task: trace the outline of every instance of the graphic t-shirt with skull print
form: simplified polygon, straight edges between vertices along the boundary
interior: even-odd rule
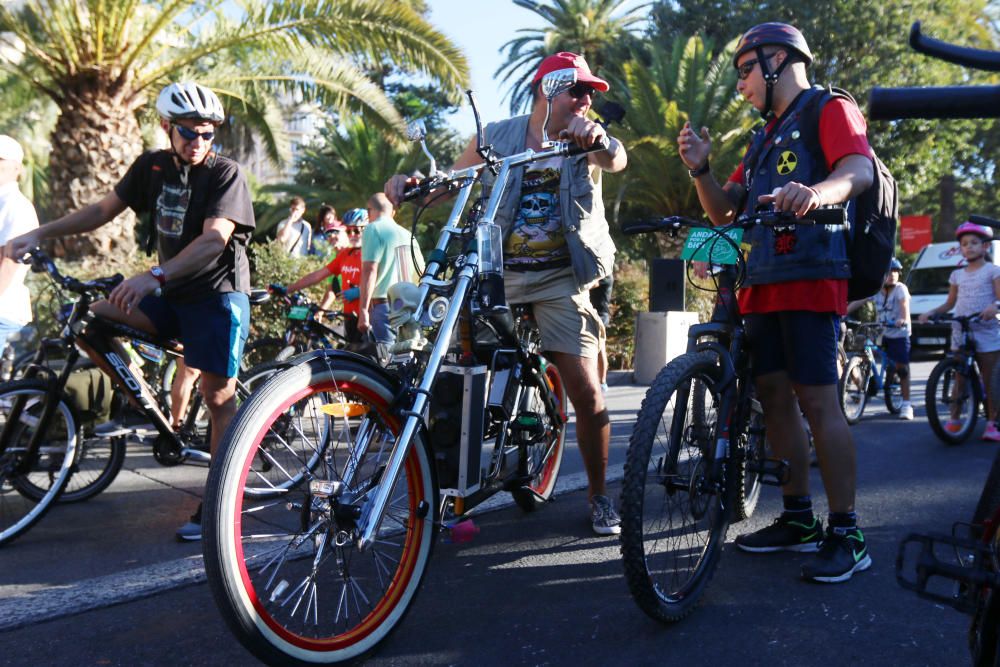
[[[561,157],[537,163],[525,171],[522,184],[520,205],[504,247],[505,267],[514,270],[544,269],[569,262],[569,253],[563,233],[559,195]]]

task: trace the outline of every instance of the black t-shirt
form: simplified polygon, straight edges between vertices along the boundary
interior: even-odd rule
[[[147,216],[150,233],[155,228],[159,261],[164,262],[172,258],[202,233],[206,218],[227,218],[237,225],[227,245],[220,256],[195,273],[168,282],[164,290],[165,296],[176,302],[197,302],[214,293],[249,292],[250,276],[246,247],[255,224],[251,198],[245,177],[237,163],[227,158],[213,155],[200,165],[190,167],[186,185],[169,150],[146,152],[137,159],[114,189],[117,196],[140,216]]]

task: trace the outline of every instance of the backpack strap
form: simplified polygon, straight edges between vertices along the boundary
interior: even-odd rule
[[[160,159],[160,155],[167,155],[168,161],[173,161],[169,154],[164,152],[156,155],[151,162],[150,174],[147,186],[150,193],[158,193],[162,191],[165,178],[164,170],[171,165]],[[158,234],[155,223],[156,209],[155,200],[150,209],[147,220],[147,236],[145,250],[147,257],[151,257],[156,247],[157,234]]]
[[[802,119],[800,125],[800,130],[805,138],[805,143],[813,159],[823,166],[826,172],[826,159],[820,139],[820,119],[823,109],[828,102],[836,98],[847,100],[857,108],[857,101],[845,90],[834,87],[827,87],[807,101],[802,110]]]

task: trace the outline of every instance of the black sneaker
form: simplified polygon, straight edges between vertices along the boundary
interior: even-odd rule
[[[827,583],[837,583],[849,580],[854,573],[868,569],[872,563],[862,531],[858,528],[848,529],[829,527],[818,554],[812,561],[802,566],[802,577],[808,580]]]
[[[741,550],[754,553],[765,553],[781,551],[806,552],[817,552],[823,537],[822,524],[814,515],[810,522],[802,522],[790,519],[783,515],[775,519],[773,524],[755,532],[741,535],[736,538],[735,543]]]

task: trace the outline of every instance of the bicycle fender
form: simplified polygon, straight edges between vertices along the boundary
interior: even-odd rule
[[[307,351],[288,360],[289,367],[321,361],[332,363],[338,361],[348,362],[364,366],[386,380],[392,388],[399,390],[399,379],[396,375],[390,374],[388,370],[369,357],[345,350],[327,348],[318,350]]]

